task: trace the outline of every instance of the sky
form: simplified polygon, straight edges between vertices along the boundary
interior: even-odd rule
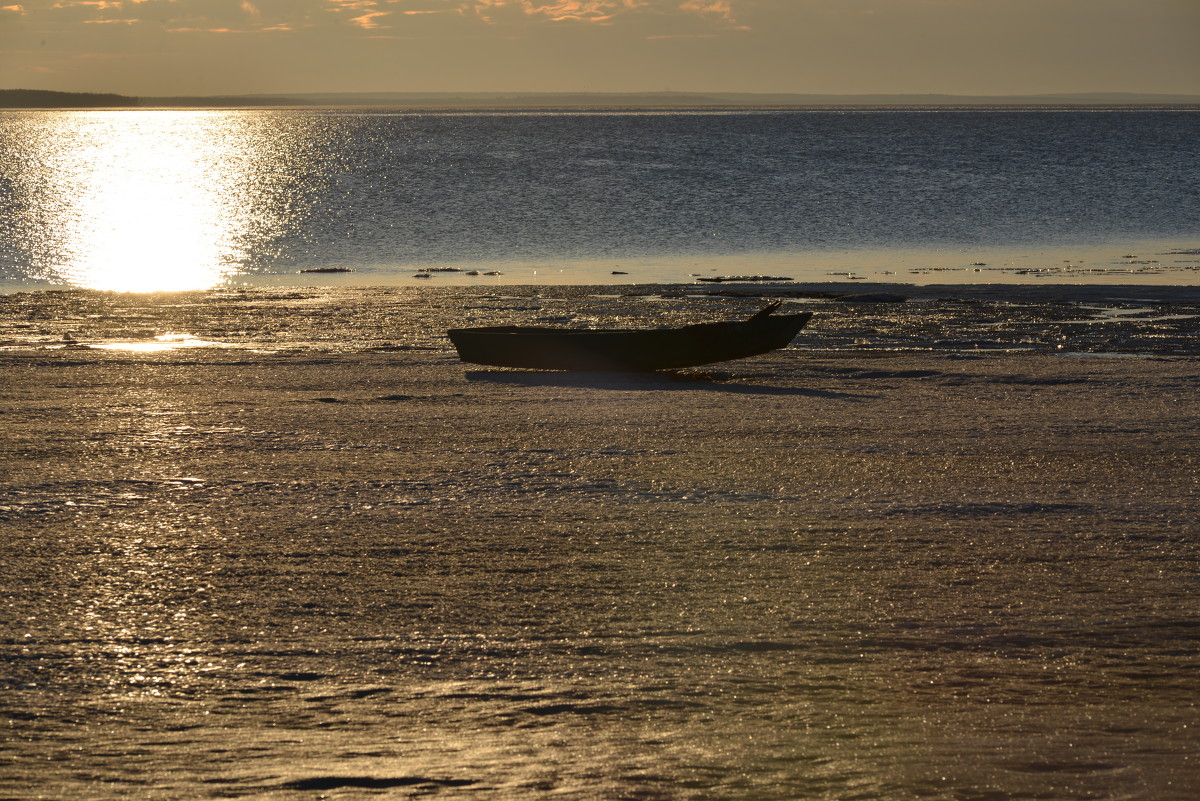
[[[933,93],[984,95],[1096,92],[1200,93],[1200,0],[0,0],[0,87],[117,93],[138,96],[340,92],[652,92],[667,91],[784,92],[828,94]]]

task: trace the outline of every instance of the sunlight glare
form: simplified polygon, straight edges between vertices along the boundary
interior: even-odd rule
[[[65,115],[41,163],[40,185],[50,199],[50,234],[41,251],[45,276],[85,288],[137,292],[190,290],[214,287],[239,268],[239,245],[252,225],[252,210],[239,202],[249,181],[246,137],[237,137],[228,124],[228,112],[156,111],[83,112]]]
[[[225,343],[200,339],[190,334],[179,334],[171,333],[157,336],[151,340],[143,341],[117,341],[94,344],[88,347],[105,350],[112,350],[142,353],[159,353],[184,348],[223,348],[232,346]]]

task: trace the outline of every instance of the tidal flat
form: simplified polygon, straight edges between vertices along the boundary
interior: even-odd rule
[[[1200,789],[1200,611],[1200,290],[1145,287],[680,286],[622,287],[256,289],[152,295],[74,291],[0,295],[0,799],[448,797],[606,799],[1186,799]],[[788,350],[669,374],[567,373],[494,369],[461,363],[443,333],[452,325],[663,325],[747,316],[773,297],[817,314]]]

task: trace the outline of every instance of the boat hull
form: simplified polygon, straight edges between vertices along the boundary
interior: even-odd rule
[[[593,330],[508,326],[453,329],[447,332],[463,361],[482,365],[551,370],[652,370],[690,367],[758,355],[786,347],[811,318],[813,313],[770,316],[778,304],[773,304],[749,320],[699,324],[670,329],[621,329]]]

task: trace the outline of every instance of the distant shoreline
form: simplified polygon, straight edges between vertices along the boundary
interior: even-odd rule
[[[1156,94],[1111,93],[984,96],[925,94],[820,95],[816,94],[714,93],[663,92],[659,93],[321,93],[269,95],[137,97],[114,94],[60,92],[37,90],[0,90],[0,109],[135,108],[226,108],[299,107],[384,108],[422,110],[486,110],[607,109],[612,110],[869,109],[997,110],[1014,109],[1200,109],[1200,96]]]

